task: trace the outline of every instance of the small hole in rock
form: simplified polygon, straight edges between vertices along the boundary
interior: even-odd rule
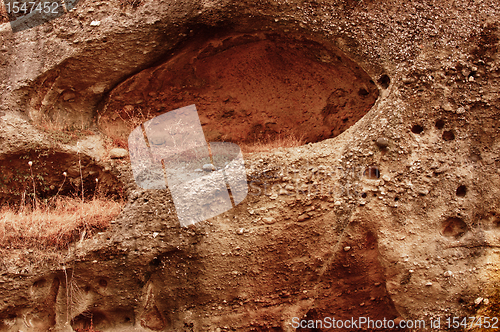
[[[390,83],[390,79],[388,75],[383,75],[379,78],[378,82],[383,89],[387,89],[389,87]]]
[[[423,128],[421,125],[414,125],[411,129],[412,132],[416,134],[418,134],[422,133],[424,129]]]
[[[102,287],[107,287],[107,280],[103,279],[100,279],[99,281],[99,285]]]
[[[157,267],[160,266],[161,262],[161,261],[162,260],[157,257],[155,257],[155,258],[151,260],[150,265],[151,266]]]
[[[373,166],[372,167],[368,167],[364,172],[364,176],[370,179],[376,179],[380,178],[380,172],[378,168]]]
[[[99,311],[95,310],[93,311],[88,311],[84,312],[71,320],[71,324],[72,328],[76,331],[96,331],[93,329],[102,324],[106,324],[108,320],[105,314]]]
[[[86,293],[90,292],[91,288],[89,285],[86,285],[84,289],[85,293]]]
[[[443,128],[445,124],[444,120],[440,119],[436,121],[435,126],[437,129],[441,129]]]
[[[367,194],[366,193],[362,193],[361,196],[362,198],[366,198],[367,196]]]
[[[455,139],[455,135],[454,135],[453,131],[446,131],[444,132],[443,133],[442,138],[446,141],[454,140]]]
[[[358,90],[358,95],[362,96],[366,96],[370,94],[369,93],[366,89],[362,88]]]
[[[458,187],[456,191],[456,195],[459,197],[465,197],[466,193],[467,193],[467,189],[465,185],[462,185]]]
[[[465,222],[461,219],[456,217],[452,217],[447,219],[446,219],[442,225],[442,235],[449,237],[453,237],[457,239],[464,235],[467,231],[467,226]]]
[[[395,202],[399,201],[399,199],[400,198],[396,197],[394,199]]]

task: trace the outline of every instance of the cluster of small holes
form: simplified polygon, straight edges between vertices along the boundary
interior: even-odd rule
[[[451,130],[446,130],[448,131],[444,131],[442,135],[442,139],[446,141],[450,141],[455,139],[455,133]],[[438,119],[435,124],[435,127],[440,130],[441,129],[443,129],[445,125],[445,123],[443,119]]]

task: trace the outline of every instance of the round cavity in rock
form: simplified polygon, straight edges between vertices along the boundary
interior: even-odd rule
[[[224,141],[238,143],[245,151],[245,145],[268,145],[272,148],[295,146],[318,141],[337,136],[355,123],[368,112],[378,97],[378,89],[367,73],[335,47],[323,44],[306,37],[264,32],[247,33],[220,33],[197,35],[181,47],[162,64],[145,70],[131,77],[117,86],[99,111],[99,128],[110,136],[127,140],[130,132],[139,124],[161,114],[192,104],[196,105],[203,131],[208,142]],[[159,139],[153,138],[153,144]]]
[[[107,287],[107,285],[108,283],[106,279],[100,279],[99,282],[99,286],[103,287],[103,288]]]
[[[421,134],[423,131],[424,130],[422,126],[417,124],[418,125],[414,125],[411,129],[412,132],[416,134]]]
[[[443,128],[445,124],[444,120],[440,119],[436,121],[435,126],[437,129],[441,129]]]
[[[384,75],[381,76],[378,81],[379,85],[384,89],[386,89],[388,88],[390,84],[390,80],[389,76],[384,74]]]
[[[442,232],[441,230],[442,235],[446,236],[447,237],[452,237],[457,239],[463,236],[467,231],[467,226],[465,222],[461,219],[456,217],[450,217],[443,222],[442,227]]]
[[[367,196],[367,194],[366,193],[362,193],[361,196],[362,198],[366,198]]]
[[[442,135],[443,140],[448,141],[454,140],[455,139],[455,135],[453,131],[449,130],[451,131],[444,131]]]
[[[364,172],[364,176],[367,178],[372,179],[376,179],[380,178],[380,172],[378,168],[374,166],[372,166],[367,168],[366,168]]]
[[[467,192],[467,189],[465,185],[463,185],[459,186],[456,190],[456,195],[459,197],[465,197]]]

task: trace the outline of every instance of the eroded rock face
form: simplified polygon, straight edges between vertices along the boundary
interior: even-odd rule
[[[250,190],[247,199],[232,210],[188,229],[179,227],[169,192],[140,190],[134,183],[127,160],[108,163],[125,187],[129,202],[108,231],[80,242],[47,263],[36,260],[36,252],[4,250],[0,292],[1,331],[66,330],[94,327],[104,331],[142,331],[293,330],[293,316],[319,320],[326,316],[347,319],[354,317],[422,319],[429,323],[431,318],[464,317],[479,314],[496,315],[499,253],[498,158],[499,54],[498,7],[494,0],[469,5],[459,1],[423,2],[381,1],[283,2],[145,2],[135,9],[110,2],[83,2],[71,13],[32,30],[12,34],[6,25],[1,25],[3,160],[34,149],[29,140],[50,141],[49,136],[31,126],[42,121],[91,129],[99,110],[125,107],[116,96],[127,96],[132,102],[142,87],[127,92],[125,88],[165,61],[165,55],[175,53],[174,45],[185,45],[205,26],[221,26],[235,34],[255,33],[302,34],[336,48],[361,67],[379,87],[379,98],[369,112],[338,137],[310,145],[245,157]],[[25,126],[25,141],[20,140],[18,126]],[[325,102],[331,93],[318,92]],[[99,19],[99,27],[89,24]]]

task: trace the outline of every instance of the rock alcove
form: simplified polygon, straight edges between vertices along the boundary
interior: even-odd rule
[[[285,35],[273,32],[234,33],[218,32],[213,34],[200,33],[168,56],[165,62],[142,71],[121,83],[111,92],[99,111],[98,125],[102,131],[119,142],[125,142],[131,130],[144,121],[171,110],[192,104],[197,106],[203,130],[208,141],[226,141],[251,144],[257,142],[266,142],[285,137],[305,143],[319,141],[339,135],[366,114],[378,97],[378,88],[365,71],[338,50],[309,38],[297,35]]]

